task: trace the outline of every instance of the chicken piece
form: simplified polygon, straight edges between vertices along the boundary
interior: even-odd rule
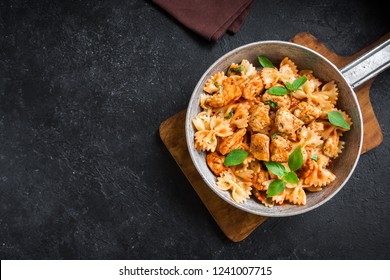
[[[302,101],[294,97],[291,97],[291,103],[289,109],[292,113],[297,107],[297,105]]]
[[[221,140],[219,146],[219,152],[223,155],[225,155],[234,150],[240,147],[243,141],[244,136],[246,132],[246,128],[243,128],[238,130],[231,135],[230,136],[221,138]]]
[[[324,144],[323,151],[324,155],[325,155],[331,158],[335,158],[339,156],[338,155],[339,135],[338,135],[336,130],[334,130],[334,131],[325,142]]]
[[[291,105],[291,100],[289,96],[287,95],[280,96],[276,95],[272,95],[267,92],[265,92],[262,97],[262,101],[265,103],[267,101],[272,101],[277,103],[277,107],[276,108],[278,109],[282,107],[287,107],[285,108],[289,109]]]
[[[256,159],[265,161],[269,161],[270,156],[269,151],[269,144],[270,140],[268,136],[264,134],[258,133],[251,135],[250,151]]]
[[[209,98],[206,100],[206,104],[214,108],[222,107],[230,103],[231,102],[235,101],[241,97],[242,93],[240,88],[232,77],[229,77],[222,81],[222,87],[221,87],[219,92],[213,95]]]
[[[277,128],[279,132],[285,133],[288,135],[294,135],[297,129],[301,127],[304,123],[290,112],[286,107],[282,107],[276,112],[275,123]]]
[[[279,135],[276,135],[272,137],[270,146],[271,158],[272,161],[281,162],[287,162],[289,157],[289,152],[291,151],[292,147],[291,142],[283,137]]]
[[[242,97],[243,97],[248,100],[252,100],[254,99],[256,95],[260,94],[260,93],[264,88],[264,86],[261,78],[260,75],[257,75],[250,79],[247,79],[245,82],[241,83],[240,87],[242,92]]]
[[[255,174],[252,179],[252,183],[253,187],[257,189],[257,190],[264,191],[266,190],[265,185],[264,187],[263,182],[269,180],[269,175],[268,171],[261,169],[259,172],[255,173]]]
[[[324,124],[325,123],[321,122],[314,121],[312,122],[308,125],[307,124],[307,128],[315,132],[320,135],[321,135],[321,134],[324,130]]]
[[[271,120],[269,116],[270,106],[266,105],[263,105],[265,104],[261,102],[257,105],[253,105],[250,109],[249,111],[250,115],[249,120],[249,125],[253,132],[262,132],[271,125]]]
[[[207,154],[206,159],[207,164],[213,173],[217,176],[219,176],[223,171],[227,170],[227,167],[223,164],[226,156],[220,155],[216,152],[212,152],[212,153]]]
[[[300,102],[296,107],[295,112],[294,110],[294,115],[304,122],[304,124],[308,124],[316,119],[320,116],[322,112],[321,109],[306,102]]]

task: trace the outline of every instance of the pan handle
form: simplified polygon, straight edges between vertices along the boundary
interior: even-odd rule
[[[390,67],[390,38],[376,47],[361,56],[355,60],[348,64],[340,70],[341,72],[352,88],[355,88],[377,75],[381,72]]]

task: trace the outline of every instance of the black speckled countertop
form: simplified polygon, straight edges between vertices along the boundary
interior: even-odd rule
[[[227,34],[217,43],[209,42],[190,31],[150,1],[131,1],[105,0],[96,1],[10,0],[0,3],[0,259],[390,259],[390,253],[390,74],[389,70],[377,75],[371,89],[371,100],[384,135],[383,144],[362,156],[350,181],[333,199],[317,209],[302,215],[285,218],[270,218],[242,242],[233,243],[225,237],[160,139],[158,130],[161,123],[187,106],[192,91],[203,72],[224,53],[246,43],[269,39],[288,40],[297,33],[305,31],[314,35],[329,48],[340,55],[354,54],[389,32],[388,16],[383,7],[371,1],[256,1],[238,34]]]

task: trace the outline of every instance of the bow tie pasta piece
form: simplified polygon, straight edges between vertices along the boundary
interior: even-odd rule
[[[256,68],[247,60],[245,59],[243,59],[239,65],[235,63],[232,63],[229,68],[227,72],[228,76],[233,76],[237,75],[242,77],[245,78],[251,78],[257,74]]]
[[[326,168],[327,164],[328,166],[329,159],[328,157],[322,154],[318,154],[318,159],[317,161],[313,160],[310,160],[309,169],[305,171],[303,176],[304,178],[304,183],[310,186],[319,187],[323,187],[331,183],[336,177],[331,171]]]
[[[224,190],[229,190],[232,192],[232,196],[234,200],[238,203],[242,203],[246,201],[245,200],[249,198],[251,194],[251,183],[245,182],[241,180],[235,176],[231,169],[229,169],[221,173],[217,180],[217,185],[219,189]]]
[[[219,90],[222,86],[223,82],[227,77],[225,76],[224,72],[218,72],[209,78],[204,86],[203,90],[208,93],[211,94],[212,94],[219,91]]]
[[[202,151],[207,151],[214,152],[217,146],[218,142],[217,137],[226,137],[232,135],[233,133],[228,121],[221,118],[222,117],[213,116],[208,120],[206,116],[201,114],[204,112],[201,112],[193,121],[194,126],[198,130],[195,134],[195,148]]]
[[[230,119],[230,124],[232,127],[241,128],[246,128],[248,125],[249,114],[249,110],[251,106],[248,102],[241,102],[243,103],[239,103],[236,108],[233,112],[233,114]]]
[[[280,64],[280,68],[279,69],[275,68],[263,68],[261,72],[261,76],[264,82],[266,90],[277,85],[281,83],[286,84],[287,82],[291,83],[296,79],[299,77],[297,68],[294,62],[293,62],[287,57],[285,57]]]
[[[298,185],[293,189],[292,190],[287,188],[286,191],[285,199],[287,200],[293,204],[301,205],[305,205],[306,203],[306,194],[302,187],[303,186]]]

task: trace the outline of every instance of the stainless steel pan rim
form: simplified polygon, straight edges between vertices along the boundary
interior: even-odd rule
[[[324,204],[337,194],[349,180],[355,169],[359,160],[363,141],[363,126],[361,110],[355,93],[352,88],[339,69],[329,60],[320,54],[304,46],[290,42],[274,40],[269,40],[250,43],[234,49],[222,56],[211,65],[205,72],[199,80],[194,90],[190,99],[186,115],[185,124],[187,147],[192,160],[198,172],[206,184],[221,198],[228,203],[244,211],[257,215],[271,217],[284,217],[302,214],[312,210]],[[317,59],[322,60],[330,70],[338,74],[334,79],[348,91],[349,98],[353,101],[355,110],[353,129],[359,131],[355,132],[359,139],[355,144],[357,146],[354,151],[355,153],[353,162],[349,169],[348,173],[344,178],[341,184],[334,186],[335,189],[328,195],[314,204],[309,206],[295,206],[287,211],[282,210],[285,206],[275,206],[272,208],[268,208],[257,202],[257,208],[252,205],[236,203],[231,197],[229,191],[221,191],[216,186],[216,178],[207,167],[203,153],[198,151],[194,147],[194,129],[191,121],[199,110],[199,95],[203,88],[204,82],[215,70],[222,62],[230,63],[238,61],[227,61],[233,56],[251,48],[262,47],[267,46],[279,46],[282,48],[291,48],[298,51],[302,51],[302,55],[310,55]],[[301,68],[298,66],[299,69],[312,69],[310,68]],[[259,52],[258,55],[263,55]],[[200,159],[203,159],[203,164]],[[205,170],[205,165],[208,170]]]

